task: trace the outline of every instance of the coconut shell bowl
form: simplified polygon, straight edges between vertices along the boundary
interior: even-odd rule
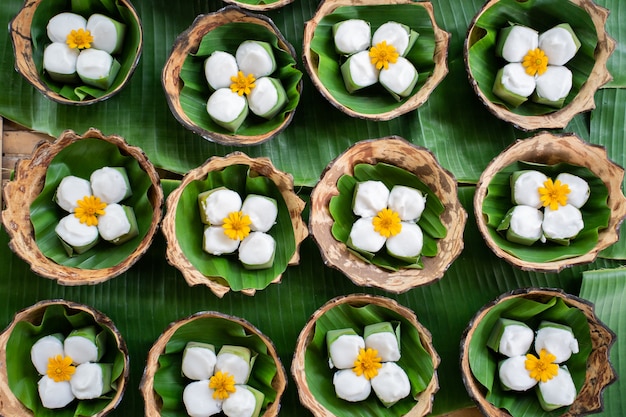
[[[201,166],[187,173],[179,186],[169,195],[166,203],[167,211],[163,221],[162,229],[167,241],[166,257],[169,263],[180,270],[189,286],[200,285],[208,286],[215,295],[222,297],[231,290],[250,295],[272,283],[279,283],[286,267],[299,264],[299,246],[309,233],[301,216],[306,203],[294,192],[293,179],[291,175],[276,169],[268,158],[251,158],[241,152],[235,152],[223,157],[211,157]],[[277,203],[278,213],[276,221],[268,232],[276,241],[276,249],[273,263],[269,267],[261,269],[246,269],[237,257],[237,251],[230,255],[216,256],[202,250],[204,226],[200,216],[198,194],[221,187],[225,187],[240,194],[243,201],[248,194],[253,194],[273,198]]]
[[[229,5],[215,12],[197,16],[189,28],[178,36],[173,45],[162,72],[162,83],[168,104],[173,115],[184,127],[208,140],[225,145],[242,146],[257,145],[274,137],[287,127],[291,121],[299,101],[302,85],[302,74],[296,67],[296,54],[294,48],[281,33],[272,20],[263,15],[256,14],[233,5]],[[235,55],[238,48],[244,41],[261,41],[269,44],[276,61],[276,70],[269,76],[279,80],[285,91],[287,101],[280,111],[268,119],[249,113],[241,125],[233,132],[218,124],[207,113],[207,102],[213,93],[204,74],[204,61],[215,52],[225,52]]]
[[[461,340],[461,366],[463,381],[468,392],[483,414],[490,417],[559,416],[582,416],[602,411],[603,405],[602,398],[604,389],[618,378],[609,361],[610,350],[617,336],[598,319],[590,302],[566,293],[559,289],[541,288],[525,288],[504,294],[478,311],[469,324]],[[521,322],[534,331],[542,328],[540,324],[548,322],[568,327],[578,344],[578,349],[572,351],[569,357],[560,363],[559,373],[566,367],[574,383],[575,391],[570,398],[571,404],[556,408],[550,412],[544,411],[538,399],[539,390],[533,387],[524,392],[503,390],[497,368],[498,362],[506,359],[505,355],[496,352],[486,344],[495,326],[501,318]],[[537,337],[531,343],[538,343],[539,336],[531,331],[531,337]],[[530,354],[535,354],[536,345],[531,345]]]
[[[176,415],[186,415],[182,392],[185,386],[192,381],[181,375],[183,351],[188,342],[199,342],[213,345],[216,353],[225,345],[249,348],[255,356],[247,385],[263,393],[265,398],[259,415],[263,417],[274,417],[278,415],[280,407],[280,401],[287,385],[287,375],[272,341],[253,325],[244,319],[212,311],[198,313],[170,324],[155,342],[149,352],[146,365],[140,386],[141,392],[145,402],[145,417],[158,417],[167,411]]]
[[[9,30],[15,57],[15,69],[31,84],[46,97],[58,103],[72,105],[89,105],[106,100],[118,93],[128,84],[139,62],[143,47],[143,30],[139,15],[129,0],[110,1],[112,0],[83,2],[78,9],[72,9],[71,1],[27,0],[9,25]],[[62,12],[70,12],[78,14],[87,19],[93,14],[102,14],[126,26],[120,51],[112,51],[111,55],[120,65],[119,70],[108,86],[93,87],[77,80],[65,81],[53,80],[48,72],[43,69],[44,48],[51,43],[46,32],[46,26],[51,18]]]
[[[303,61],[311,80],[322,96],[338,109],[352,117],[380,121],[389,120],[414,110],[426,102],[432,92],[448,73],[447,59],[450,34],[437,26],[431,2],[424,1],[398,0],[391,1],[375,0],[356,1],[352,0],[326,0],[321,2],[313,18],[306,23],[304,32]],[[369,23],[372,33],[384,23],[391,21],[403,24],[419,34],[415,43],[405,57],[413,64],[418,74],[418,80],[409,94],[399,100],[395,98],[378,83],[350,94],[343,81],[340,67],[345,59],[336,52],[333,37],[333,25],[349,19],[360,19]]]
[[[532,0],[488,0],[471,22],[464,45],[465,63],[470,83],[481,102],[496,116],[522,130],[553,129],[565,128],[572,118],[578,114],[595,109],[594,95],[597,89],[613,79],[606,66],[607,60],[615,49],[616,43],[607,33],[605,27],[609,11],[597,5],[591,0],[555,0],[543,2],[536,2]],[[513,105],[498,97],[492,90],[496,81],[498,71],[507,64],[506,60],[496,56],[498,33],[512,24],[525,26],[535,30],[540,34],[558,25],[569,24],[573,32],[582,44],[573,57],[563,65],[572,72],[571,88],[562,102],[557,105],[536,104],[532,98],[517,106]]]
[[[106,136],[96,129],[91,129],[81,135],[69,130],[64,132],[53,142],[41,142],[30,158],[19,161],[16,167],[14,179],[3,188],[6,207],[2,213],[2,219],[10,239],[9,246],[16,254],[27,262],[35,273],[64,285],[96,284],[120,275],[131,267],[148,249],[152,242],[162,216],[163,195],[159,177],[154,167],[141,149],[127,144],[123,138],[115,135]],[[138,235],[118,245],[101,240],[86,252],[69,254],[55,232],[56,225],[69,213],[60,208],[55,201],[55,195],[58,185],[66,176],[73,176],[88,180],[92,172],[103,167],[125,168],[132,195],[120,203],[133,209],[137,223]]]
[[[498,257],[523,270],[547,272],[557,272],[567,267],[593,262],[601,251],[617,241],[619,237],[619,227],[626,214],[626,201],[622,189],[624,170],[609,159],[604,148],[584,141],[574,134],[556,134],[542,132],[528,139],[519,140],[506,149],[489,164],[480,177],[474,199],[474,210],[479,230],[488,246]],[[510,179],[513,171],[539,170],[553,179],[560,173],[570,173],[588,181],[591,196],[580,209],[584,227],[566,246],[549,241],[545,242],[538,241],[529,246],[509,241],[502,230],[498,230],[505,215],[512,207]]]
[[[362,141],[349,148],[328,165],[311,194],[310,231],[319,248],[326,265],[339,270],[357,285],[380,288],[393,293],[401,293],[413,288],[435,282],[440,279],[451,264],[463,250],[463,235],[467,214],[458,199],[456,181],[452,174],[440,166],[433,154],[426,149],[410,143],[400,137],[392,136],[379,139]],[[347,241],[351,226],[358,218],[352,214],[351,206],[353,183],[349,191],[344,191],[345,181],[355,181],[360,182],[371,179],[383,181],[389,190],[396,184],[417,188],[421,187],[426,196],[426,204],[437,204],[438,208],[431,207],[435,216],[426,215],[431,209],[426,209],[417,224],[424,230],[424,248],[420,259],[421,265],[400,264],[392,260],[385,261],[377,256],[385,250],[378,251],[371,262],[347,246]],[[427,218],[438,224],[439,232],[427,231],[423,225]],[[358,173],[372,169],[374,173],[362,175]],[[433,238],[430,246],[426,244],[428,235]],[[432,250],[426,251],[427,246]]]
[[[124,340],[112,321],[102,313],[86,305],[64,300],[45,300],[16,313],[12,321],[0,335],[0,416],[33,417],[39,415],[57,415],[54,410],[44,408],[37,392],[37,383],[42,378],[31,361],[31,347],[41,338],[57,333],[67,337],[72,330],[93,326],[97,334],[105,335],[104,353],[98,363],[105,364],[113,364],[112,383],[114,390],[97,400],[74,400],[60,410],[58,415],[65,415],[70,408],[90,411],[94,417],[102,417],[113,411],[121,401],[128,383],[130,367],[128,351]]]
[[[439,388],[437,369],[441,359],[433,346],[430,332],[419,322],[414,312],[391,299],[385,297],[361,294],[352,294],[331,299],[313,314],[299,334],[292,363],[291,371],[296,383],[301,403],[317,417],[326,417],[351,415],[425,416],[431,412],[435,394]],[[400,335],[400,359],[395,363],[406,372],[411,383],[411,394],[387,408],[377,398],[373,391],[366,399],[359,402],[349,402],[337,397],[333,387],[333,375],[337,370],[330,368],[326,337],[326,332],[351,328],[359,335],[363,335],[364,327],[382,322],[390,322]]]

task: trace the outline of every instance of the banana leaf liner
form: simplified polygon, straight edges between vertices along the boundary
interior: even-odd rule
[[[566,267],[592,262],[600,251],[618,240],[618,228],[626,214],[625,199],[621,186],[625,170],[609,160],[604,148],[586,143],[574,134],[554,135],[547,132],[543,132],[531,138],[518,141],[509,147],[490,163],[481,176],[474,199],[475,214],[479,229],[487,244],[497,256],[524,270],[550,271],[557,272]],[[528,247],[510,242],[496,231],[499,222],[513,205],[511,201],[509,180],[510,174],[521,167],[528,167],[531,163],[533,168],[555,176],[560,169],[580,176],[589,182],[591,190],[590,199],[582,209],[585,226],[577,238],[572,240],[569,246],[537,243]]]
[[[72,417],[89,416],[102,417],[114,410],[122,399],[129,377],[129,357],[125,341],[111,320],[100,312],[88,306],[65,300],[47,300],[38,303],[17,313],[12,322],[0,336],[0,415],[16,417]],[[61,333],[67,336],[72,329],[94,325],[106,334],[106,344],[104,356],[99,363],[113,363],[112,379],[114,390],[102,397],[92,400],[75,400],[65,408],[53,410],[44,408],[37,392],[37,383],[41,377],[37,372],[30,359],[30,349],[39,338],[56,333]]]
[[[251,13],[234,6],[227,6],[213,13],[198,16],[189,28],[176,39],[162,73],[162,81],[169,107],[175,117],[183,126],[206,139],[225,145],[256,145],[268,140],[282,131],[290,123],[300,99],[302,73],[295,66],[295,51],[272,21],[267,17]],[[278,68],[271,76],[280,80],[286,92],[288,101],[285,107],[269,121],[252,115],[248,117],[234,135],[214,122],[207,113],[206,104],[211,92],[204,75],[204,61],[213,51],[223,51],[234,54],[238,46],[245,40],[256,40],[271,43]]]
[[[301,217],[305,204],[293,191],[293,180],[290,175],[277,170],[268,158],[251,158],[240,152],[235,152],[225,157],[212,157],[202,166],[189,172],[183,179],[179,187],[170,194],[167,200],[167,212],[163,222],[163,229],[167,242],[166,256],[169,263],[180,270],[189,285],[207,285],[219,298],[232,289],[250,295],[272,283],[278,283],[287,266],[299,264],[299,245],[309,233]],[[200,219],[197,197],[199,193],[222,186],[239,193],[243,198],[248,194],[259,194],[274,198],[278,205],[278,217],[276,223],[268,233],[276,240],[276,252],[273,265],[269,268],[258,270],[248,270],[243,267],[235,255],[223,256],[214,256],[202,250],[203,225]]]
[[[10,23],[9,28],[15,56],[15,69],[28,81],[45,96],[58,103],[76,105],[88,105],[105,100],[119,92],[129,81],[139,61],[143,47],[143,30],[139,15],[129,0],[35,0],[25,2],[23,7]],[[50,43],[46,33],[46,26],[50,18],[59,13],[73,11],[87,18],[94,13],[101,13],[126,25],[123,52],[114,56],[121,65],[118,75],[107,91],[86,85],[68,85],[53,81],[43,69],[43,52],[46,45]]]
[[[564,128],[575,115],[595,108],[594,95],[597,90],[613,78],[606,68],[606,63],[617,43],[606,33],[605,26],[609,10],[596,5],[592,0],[488,0],[474,18],[469,28],[464,47],[465,64],[473,89],[485,106],[496,116],[523,130],[533,130],[541,128]],[[572,88],[565,100],[563,108],[556,110],[548,106],[533,103],[529,100],[517,108],[512,108],[492,92],[497,71],[504,66],[506,62],[496,57],[495,53],[498,31],[512,23],[519,24],[533,28],[541,33],[561,23],[569,23],[581,42],[581,47],[574,58],[565,65],[573,72]]]
[[[66,131],[53,143],[43,142],[36,149],[30,159],[20,161],[16,168],[15,180],[8,183],[4,191],[6,208],[3,212],[3,221],[11,238],[10,246],[13,251],[29,263],[34,272],[64,285],[96,284],[117,276],[132,266],[148,249],[153,239],[161,219],[163,195],[158,174],[141,149],[129,145],[119,136],[105,136],[97,129],[91,129],[80,136],[70,130]],[[80,255],[69,257],[54,230],[60,219],[67,214],[54,202],[53,197],[59,183],[68,174],[87,179],[93,171],[104,166],[126,167],[133,194],[123,202],[134,209],[138,224],[139,232],[138,236],[118,246],[102,241],[90,250]]]
[[[217,312],[201,312],[171,324],[158,339],[150,349],[140,388],[146,405],[146,417],[188,417],[181,397],[184,389],[190,381],[183,377],[181,371],[183,350],[187,342],[193,341],[213,344],[217,350],[224,345],[231,345],[247,347],[257,354],[248,384],[264,393],[265,397],[261,417],[275,417],[280,409],[280,400],[286,388],[287,382],[286,372],[271,340],[250,323],[243,319]]]
[[[305,24],[303,60],[306,68],[315,86],[330,103],[343,112],[353,117],[382,121],[389,120],[416,109],[424,103],[435,88],[448,73],[447,59],[450,34],[440,29],[435,20],[432,3],[428,2],[416,2],[409,0],[395,0],[391,2],[379,0],[368,0],[357,3],[351,0],[324,0],[319,6],[314,17]],[[371,23],[372,32],[384,23],[393,21],[404,24],[420,34],[406,58],[417,68],[419,79],[410,96],[398,102],[386,91],[380,85],[351,95],[346,89],[340,71],[341,60],[334,47],[332,28],[333,24],[352,18],[362,19]]]
[[[435,393],[439,390],[437,371],[440,359],[433,346],[430,333],[417,319],[414,312],[392,300],[384,297],[360,294],[353,294],[332,299],[314,313],[299,335],[293,360],[291,371],[298,387],[300,402],[317,417],[344,416],[407,416],[414,417],[427,415],[431,411]],[[388,409],[379,401],[373,393],[364,401],[356,403],[347,402],[336,397],[332,381],[334,370],[329,368],[326,344],[326,333],[330,330],[352,328],[360,335],[366,325],[378,323],[385,321],[391,321],[399,324],[401,337],[400,341],[401,357],[397,363],[408,375],[411,385],[411,394]]]
[[[329,164],[311,194],[311,209],[309,227],[327,265],[340,270],[357,285],[378,287],[387,291],[399,293],[423,285],[437,281],[463,249],[462,235],[468,215],[458,201],[456,180],[450,173],[440,166],[432,152],[394,136],[385,138],[358,142]],[[423,223],[425,238],[424,255],[421,259],[422,265],[412,265],[408,269],[400,262],[381,255],[375,263],[365,260],[347,247],[345,243],[355,218],[351,211],[352,191],[356,182],[354,178],[375,178],[387,182],[387,186],[398,183],[428,190],[427,209],[423,216]],[[431,238],[426,238],[428,232]]]
[[[616,375],[609,361],[609,352],[615,340],[615,334],[598,319],[591,303],[557,289],[537,288],[518,289],[503,295],[479,311],[469,324],[461,340],[461,364],[463,380],[468,392],[484,414],[491,417],[534,417],[579,416],[601,411],[603,390],[616,379]],[[547,412],[542,409],[533,388],[526,393],[507,391],[503,391],[497,377],[497,367],[498,357],[485,345],[494,325],[500,317],[523,321],[535,330],[542,319],[567,325],[571,327],[579,343],[580,351],[572,356],[566,363],[574,381],[578,394],[572,406]]]

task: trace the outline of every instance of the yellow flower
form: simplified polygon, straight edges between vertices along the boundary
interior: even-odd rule
[[[387,45],[386,41],[383,41],[373,46],[372,46],[369,52],[369,55],[371,59],[371,63],[376,66],[376,69],[380,70],[381,68],[388,69],[389,63],[396,63],[399,56],[399,54],[396,49],[393,45]]]
[[[366,349],[361,348],[358,356],[354,363],[353,372],[358,376],[364,375],[368,381],[378,375],[378,371],[382,366],[381,362],[382,358],[378,355],[378,351],[370,348]]]
[[[533,50],[529,50],[525,57],[523,59],[522,64],[525,69],[527,74],[533,76],[536,74],[541,75],[547,70],[548,62],[548,58],[544,52],[544,51],[539,48]]]
[[[529,371],[530,377],[538,381],[544,382],[544,383],[550,380],[558,374],[558,365],[555,363],[556,357],[548,352],[544,349],[542,349],[538,358],[531,354],[526,354],[525,368]]]
[[[372,223],[376,232],[385,237],[395,236],[401,231],[402,227],[399,214],[390,209],[386,208],[382,210],[373,218]]]
[[[256,80],[253,74],[248,74],[246,77],[242,71],[238,71],[238,75],[230,77],[232,82],[233,82],[230,86],[231,91],[237,93],[240,97],[244,94],[249,95],[251,91],[255,86],[255,82]]]
[[[93,41],[93,37],[89,31],[81,28],[77,30],[72,30],[67,36],[66,41],[67,45],[71,48],[86,49],[90,48]]]
[[[218,371],[210,378],[209,383],[209,388],[214,389],[213,398],[216,399],[223,400],[229,397],[231,393],[236,392],[234,376],[227,373],[223,373],[220,371]]]
[[[48,362],[47,373],[48,377],[52,379],[56,382],[69,381],[74,373],[76,368],[72,364],[73,361],[71,357],[67,356],[57,355],[57,356],[49,358]]]
[[[77,203],[78,207],[76,207],[74,215],[80,220],[80,223],[85,223],[89,226],[94,226],[98,224],[97,216],[105,214],[104,208],[106,208],[107,204],[103,202],[97,197],[92,195],[90,196],[85,196],[82,200],[78,200]]]
[[[230,239],[237,240],[242,240],[249,235],[250,231],[250,227],[251,221],[248,215],[243,215],[242,211],[238,211],[229,213],[228,217],[223,219],[224,224],[223,225],[224,232]]]
[[[538,190],[540,194],[540,200],[544,207],[550,207],[551,210],[558,210],[559,204],[564,207],[567,203],[567,196],[570,192],[569,186],[566,184],[562,184],[560,180],[553,181],[550,179],[544,182],[544,187],[540,187]]]

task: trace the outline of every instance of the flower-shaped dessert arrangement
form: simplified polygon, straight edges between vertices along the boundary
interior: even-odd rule
[[[561,415],[585,415],[602,410],[602,393],[606,386],[615,380],[615,374],[609,362],[609,352],[615,336],[594,314],[592,305],[586,301],[554,289],[531,288],[518,290],[500,297],[480,310],[471,321],[463,336],[461,343],[461,365],[464,383],[468,391],[486,416],[535,417]]]
[[[198,16],[189,29],[178,36],[163,70],[162,80],[169,106],[175,117],[187,128],[207,139],[226,145],[255,145],[270,139],[284,129],[292,119],[300,97],[302,73],[295,66],[295,51],[271,20],[265,16],[254,14],[234,6],[227,6],[215,12]]]
[[[117,406],[124,392],[128,376],[128,354],[123,340],[109,319],[100,313],[86,306],[63,300],[52,300],[41,302],[17,314],[14,321],[5,333],[1,335],[3,348],[0,353],[6,374],[3,379],[19,402],[15,402],[2,391],[4,387],[0,387],[3,405],[3,415],[21,416],[80,415],[105,415]]]
[[[79,2],[35,0],[24,6],[10,24],[17,70],[32,84],[47,97],[62,104],[86,105],[104,100],[120,91],[130,78],[138,63],[142,48],[142,29],[139,17],[129,0],[87,0]]]

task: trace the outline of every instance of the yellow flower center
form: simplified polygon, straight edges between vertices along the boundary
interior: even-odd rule
[[[396,63],[399,56],[399,54],[396,49],[393,45],[387,45],[386,41],[382,41],[374,46],[372,46],[369,52],[369,55],[371,59],[371,63],[375,65],[376,69],[380,70],[381,68],[388,69],[389,63]]]
[[[249,235],[250,231],[250,227],[251,221],[248,215],[243,215],[242,211],[238,211],[229,213],[228,217],[223,219],[224,224],[223,225],[224,232],[230,239],[237,240],[242,240]]]
[[[555,363],[556,357],[548,352],[544,349],[542,349],[538,358],[531,354],[526,354],[525,368],[529,371],[530,377],[538,381],[544,382],[544,383],[558,375],[558,365]]]
[[[218,371],[210,378],[209,383],[209,388],[214,389],[213,398],[216,399],[223,400],[228,398],[230,394],[236,392],[234,376],[224,372]]]
[[[255,86],[255,82],[256,80],[253,74],[244,75],[243,71],[238,71],[237,75],[231,77],[232,84],[230,86],[231,91],[237,93],[240,97],[244,94],[249,95],[251,91]]]
[[[550,179],[544,182],[544,187],[540,187],[538,190],[540,195],[540,200],[544,207],[550,207],[551,210],[558,210],[559,205],[564,206],[567,204],[567,196],[570,192],[569,186],[566,184],[562,184],[560,180],[553,181]]]
[[[544,51],[539,48],[535,48],[537,49],[529,50],[523,59],[522,64],[527,74],[533,76],[537,74],[542,75],[547,70],[548,62],[548,58]]]
[[[85,223],[89,226],[94,226],[98,225],[98,220],[97,216],[105,214],[104,208],[108,205],[102,201],[98,197],[92,196],[85,196],[82,200],[78,200],[76,209],[74,213],[75,217],[79,219],[80,223]]]
[[[378,371],[382,366],[382,358],[378,355],[378,351],[374,349],[369,348],[367,349],[361,349],[357,358],[354,363],[353,372],[358,376],[364,375],[368,381],[378,375]]]
[[[86,49],[90,48],[93,41],[93,37],[89,31],[81,28],[77,30],[72,30],[67,36],[66,41],[67,45],[71,48]]]
[[[394,236],[401,232],[402,226],[399,214],[390,209],[386,208],[382,210],[373,218],[372,223],[376,232],[385,237]]]
[[[74,373],[76,368],[72,364],[73,361],[71,357],[67,356],[58,355],[48,359],[47,376],[52,379],[56,382],[69,381]]]

